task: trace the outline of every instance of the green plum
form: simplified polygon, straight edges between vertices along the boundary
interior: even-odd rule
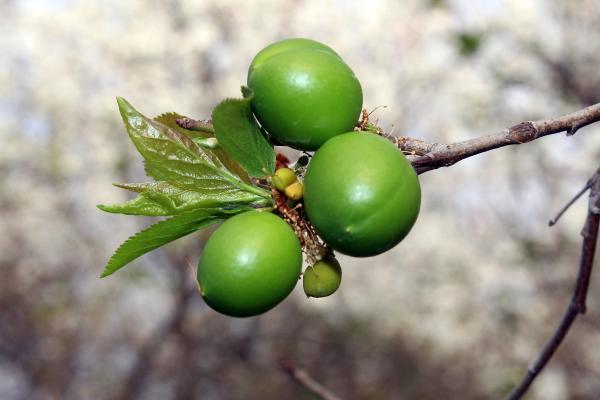
[[[327,52],[338,57],[339,57],[335,51],[328,46],[322,43],[310,39],[302,38],[292,38],[286,39],[274,43],[264,48],[255,56],[250,65],[249,69],[249,73],[254,70],[254,68],[262,64],[270,58],[280,53],[292,50],[297,50],[301,49],[308,50],[315,50]]]
[[[208,239],[199,262],[197,276],[202,296],[209,306],[226,315],[238,317],[247,317],[263,313],[275,306],[288,296],[298,281],[301,272],[302,258],[300,242],[286,222],[279,217],[269,212],[247,211],[225,221]]]
[[[307,268],[303,275],[303,287],[305,294],[309,297],[325,297],[334,293],[340,286],[342,275],[342,271],[339,263],[334,257],[330,256],[323,259],[317,262],[312,266]]]
[[[357,122],[361,111],[363,98],[361,85],[351,69],[335,52],[325,45],[306,39],[289,39],[271,45],[259,52],[251,64],[248,73],[248,85],[253,91],[252,108],[256,117],[263,127],[280,143],[301,150],[315,150],[332,137],[353,129]]]
[[[314,155],[309,164],[304,181],[305,188],[304,201],[308,217],[318,233],[328,245],[342,253],[358,257],[374,256],[390,249],[400,242],[410,231],[417,218],[420,209],[421,189],[416,173],[404,155],[389,141],[378,135],[365,132],[349,132],[335,137],[326,142]]]

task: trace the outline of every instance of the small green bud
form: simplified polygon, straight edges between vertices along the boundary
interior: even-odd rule
[[[293,170],[289,168],[279,168],[275,173],[272,180],[272,183],[275,188],[280,191],[284,191],[287,187],[297,181],[297,177]]]
[[[303,184],[300,182],[296,182],[286,187],[284,192],[286,196],[290,199],[295,200],[300,200],[303,196]]]
[[[339,262],[332,256],[328,256],[314,264],[313,266],[306,269],[303,275],[303,286],[305,294],[309,297],[325,297],[331,295],[337,290],[341,283],[342,271]]]

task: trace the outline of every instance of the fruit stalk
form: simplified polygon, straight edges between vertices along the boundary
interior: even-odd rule
[[[281,216],[290,226],[300,241],[303,251],[306,255],[308,264],[311,265],[317,262],[328,252],[328,248],[319,237],[311,224],[305,216],[305,214],[299,211],[303,207],[302,203],[298,203],[295,207],[290,207],[287,202],[287,198],[283,194],[274,188],[271,193],[275,202],[275,208]]]

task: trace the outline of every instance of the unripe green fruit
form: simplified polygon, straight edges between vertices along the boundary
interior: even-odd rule
[[[303,186],[301,182],[296,182],[286,187],[284,192],[286,196],[290,199],[294,200],[298,200],[302,199],[304,190]]]
[[[310,39],[302,38],[292,38],[290,39],[285,39],[274,43],[264,48],[255,56],[250,65],[249,69],[249,73],[266,61],[270,58],[280,53],[292,50],[299,50],[299,49],[323,51],[339,57],[335,51],[325,44]]]
[[[202,296],[210,307],[224,314],[239,317],[253,316],[267,311],[282,301],[293,289],[301,273],[302,255],[299,241],[287,223],[277,216],[267,212],[249,211],[230,218],[221,225],[208,239],[198,266],[197,278],[201,289]]]
[[[289,168],[278,168],[274,175],[273,174],[272,183],[275,188],[280,191],[284,191],[287,187],[297,181],[297,177],[294,171]]]
[[[406,158],[394,145],[384,138],[375,134],[362,132],[350,132],[332,138],[315,153],[309,164],[304,181],[305,188],[304,199],[305,208],[309,219],[322,239],[334,249],[351,256],[363,257],[377,255],[393,247],[407,235],[417,218],[420,206],[421,191],[416,173]]]
[[[342,272],[339,262],[334,257],[328,257],[315,263],[312,267],[308,267],[305,271],[303,277],[303,286],[305,294],[310,297],[325,297],[334,293],[339,287],[341,282]]]
[[[248,85],[254,92],[252,107],[255,115],[263,127],[276,139],[281,143],[297,149],[306,150],[315,150],[333,136],[351,130],[357,122],[362,108],[362,89],[358,80],[352,71],[336,53],[325,45],[305,39],[291,39],[276,43],[259,52],[250,66],[248,74]]]

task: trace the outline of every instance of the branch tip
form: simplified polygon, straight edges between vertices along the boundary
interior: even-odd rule
[[[587,217],[582,232],[583,239],[579,264],[579,270],[572,296],[558,325],[538,356],[529,366],[526,374],[521,381],[508,395],[507,400],[517,400],[522,398],[528,390],[535,379],[551,359],[569,332],[577,316],[585,314],[587,309],[586,301],[591,278],[593,263],[595,254],[600,223],[600,213],[594,211],[594,207],[600,206],[600,198],[600,167],[586,185],[563,209],[556,219],[578,198],[589,189],[590,193],[590,200]]]
[[[341,400],[341,398],[339,397],[312,377],[303,369],[297,368],[290,359],[286,357],[282,357],[279,361],[279,367],[298,383],[306,389],[323,400]]]
[[[575,195],[557,214],[554,218],[549,221],[549,227],[550,227],[554,226],[565,212],[582,196],[585,192],[591,188],[592,181],[588,179],[588,181],[584,187],[578,191]]]
[[[403,151],[421,156],[411,160],[414,168],[420,174],[435,169],[452,165],[466,158],[501,147],[526,143],[548,135],[565,132],[570,136],[582,128],[593,123],[600,121],[600,102],[584,109],[561,116],[544,120],[522,122],[494,133],[463,141],[446,144],[429,143],[408,137],[403,137],[396,141],[398,147]],[[426,154],[429,158],[423,158]]]

